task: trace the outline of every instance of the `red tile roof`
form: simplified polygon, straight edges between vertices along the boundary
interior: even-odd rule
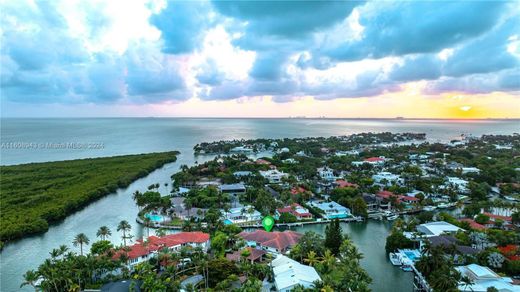
[[[267,232],[263,230],[257,230],[253,232],[242,232],[238,235],[246,240],[255,242],[260,245],[277,249],[278,251],[282,251],[297,244],[300,238],[304,235],[293,231],[275,232]]]
[[[387,199],[391,197],[392,196],[396,196],[393,192],[387,191],[379,191],[376,195],[382,198]]]
[[[499,219],[504,221],[511,222],[512,218],[511,216],[504,216],[492,214],[493,213],[484,212],[483,214],[494,220]]]
[[[337,184],[339,188],[351,187],[358,188],[359,186],[357,184],[348,182],[344,180],[338,180],[334,183],[336,183],[336,186]]]
[[[282,213],[290,213],[297,217],[307,217],[312,216],[312,214],[308,212],[303,213],[299,213],[294,209],[299,208],[303,208],[302,206],[296,203],[294,203],[292,204],[283,208],[280,208],[276,210],[281,214]]]
[[[296,187],[293,187],[290,192],[291,192],[292,195],[295,195],[306,192],[306,189],[302,187],[298,187],[300,186]]]
[[[461,219],[458,221],[464,222],[468,222],[471,228],[477,230],[483,230],[488,229],[485,226],[476,222],[472,219],[468,218],[463,218],[465,219]]]
[[[128,247],[127,255],[129,259],[132,259],[140,257],[161,249],[165,247],[172,247],[188,243],[203,243],[209,240],[210,236],[209,234],[201,232],[179,232],[181,233],[172,234],[161,237],[151,236],[147,239],[146,244],[141,240],[139,240],[133,245]],[[119,256],[125,251],[123,250],[116,253],[115,258],[119,258]]]
[[[256,162],[256,164],[261,164],[268,165],[272,164],[268,161],[263,159],[257,159]]]
[[[251,260],[249,261],[254,261],[260,258],[267,253],[265,250],[258,249],[250,247],[246,247],[247,250],[249,250],[250,254],[246,259]],[[234,251],[236,252],[230,254],[226,254],[226,258],[229,260],[234,261],[238,261],[241,259],[243,250],[241,251]]]
[[[363,161],[372,162],[377,162],[384,161],[384,159],[379,157],[369,157],[371,158],[367,158]]]

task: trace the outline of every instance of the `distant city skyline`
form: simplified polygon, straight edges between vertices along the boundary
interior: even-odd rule
[[[37,1],[22,0],[18,1],[0,1],[1,51],[1,117],[291,117],[364,118],[429,118],[460,119],[520,118],[520,6],[514,1],[222,1],[176,1],[142,0],[85,1],[77,0]]]

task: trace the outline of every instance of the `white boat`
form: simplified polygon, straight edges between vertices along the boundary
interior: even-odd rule
[[[398,214],[395,214],[391,215],[387,216],[387,217],[386,219],[390,221],[392,221],[398,218],[399,216]]]
[[[432,206],[426,206],[422,209],[425,211],[433,211],[438,207]]]
[[[389,258],[391,262],[394,266],[398,266],[402,265],[402,264],[399,257],[396,253],[389,253]]]

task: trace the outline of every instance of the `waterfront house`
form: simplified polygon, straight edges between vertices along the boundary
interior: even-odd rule
[[[273,270],[275,286],[277,291],[284,292],[292,291],[297,286],[301,286],[306,289],[310,289],[314,288],[314,282],[322,280],[319,275],[313,267],[301,264],[294,260],[282,255],[279,255],[270,263]]]
[[[462,257],[457,254],[454,257],[454,262],[458,264],[463,264],[465,261],[465,257],[470,256],[475,256],[479,251],[473,247],[459,244],[457,239],[455,237],[448,235],[440,235],[438,236],[432,236],[427,238],[427,242],[428,241],[432,247],[442,246],[444,248],[453,248],[457,250],[462,256]],[[421,250],[423,245],[423,242],[421,242]]]
[[[444,221],[438,221],[434,222],[431,222],[418,225],[416,228],[417,231],[425,235],[426,237],[437,236],[447,233],[449,234],[454,233],[458,231],[463,229],[460,228],[454,225]]]
[[[158,252],[159,251],[165,248],[177,252],[183,247],[201,248],[205,253],[209,249],[210,243],[210,234],[197,231],[195,232],[181,232],[160,237],[154,236],[150,236],[146,241],[138,240],[134,245],[128,246],[116,252],[113,258],[116,259],[120,258],[124,253],[128,259],[127,264],[128,268],[132,269],[136,265],[157,256]]]
[[[322,216],[327,219],[345,218],[353,216],[352,215],[350,209],[343,206],[333,201],[325,202],[327,201],[309,201],[307,204],[313,207],[318,209],[322,212]]]
[[[328,181],[333,181],[337,178],[334,175],[333,170],[330,168],[326,166],[318,168],[317,167],[317,172],[319,177],[323,180]]]
[[[185,199],[184,197],[172,197],[171,200],[173,207],[172,206],[173,213],[172,215],[181,219],[182,220],[189,220],[192,218],[196,219],[201,220],[203,219],[208,209],[194,207],[187,209],[184,203]]]
[[[262,219],[261,213],[255,210],[253,206],[246,205],[246,206],[239,207],[235,208],[231,208],[228,212],[223,211],[224,223],[227,224],[235,224],[244,223],[248,222],[255,223]]]
[[[456,270],[463,276],[467,277],[471,280],[472,284],[468,284],[460,281],[458,287],[459,291],[486,292],[489,288],[493,287],[497,289],[497,291],[504,292],[515,292],[520,291],[520,286],[516,285],[513,285],[513,280],[508,277],[502,277],[489,268],[475,264],[471,264],[466,266],[455,267]]]
[[[248,246],[266,250],[268,252],[276,254],[286,253],[288,250],[298,243],[300,239],[303,235],[299,233],[292,231],[288,231],[280,232],[276,231],[272,232],[267,232],[263,230],[257,230],[253,232],[248,232],[244,231],[238,234],[239,237],[243,238],[246,242]]]
[[[269,169],[271,170],[264,171],[260,171],[260,175],[267,179],[269,182],[270,183],[281,183],[283,178],[287,178],[288,176],[289,175],[276,169]]]
[[[299,162],[293,158],[288,158],[281,161],[285,164],[298,164]]]
[[[360,151],[356,150],[350,150],[346,151],[337,151],[336,150],[335,155],[340,157],[343,156],[351,155],[352,156],[358,156],[360,153]]]
[[[233,148],[229,151],[232,153],[243,153],[247,154],[252,153],[255,151],[251,148],[246,146],[238,146]]]
[[[473,219],[468,218],[464,218],[459,220],[461,222],[467,222],[472,229],[479,230],[479,231],[486,230],[487,228],[487,227],[474,221]]]
[[[284,213],[288,213],[294,215],[298,220],[311,219],[312,219],[312,215],[309,211],[309,210],[303,207],[297,203],[292,204],[283,208],[280,208],[276,210],[276,215],[278,218]]]
[[[374,212],[379,210],[380,208],[380,201],[378,200],[377,199],[375,195],[371,194],[363,194],[362,196],[367,206],[367,211],[370,212]]]

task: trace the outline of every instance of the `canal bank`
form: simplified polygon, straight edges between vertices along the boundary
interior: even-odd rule
[[[384,221],[368,220],[364,222],[358,222],[340,223],[344,234],[349,236],[357,247],[363,253],[364,257],[361,261],[361,265],[368,273],[371,277],[373,281],[371,285],[372,291],[392,291],[409,292],[413,291],[413,277],[412,273],[404,272],[390,263],[386,254],[385,249],[386,238],[391,230],[392,222]],[[326,224],[315,224],[313,225],[307,225],[296,227],[289,229],[302,233],[309,231],[315,232],[324,236]]]

